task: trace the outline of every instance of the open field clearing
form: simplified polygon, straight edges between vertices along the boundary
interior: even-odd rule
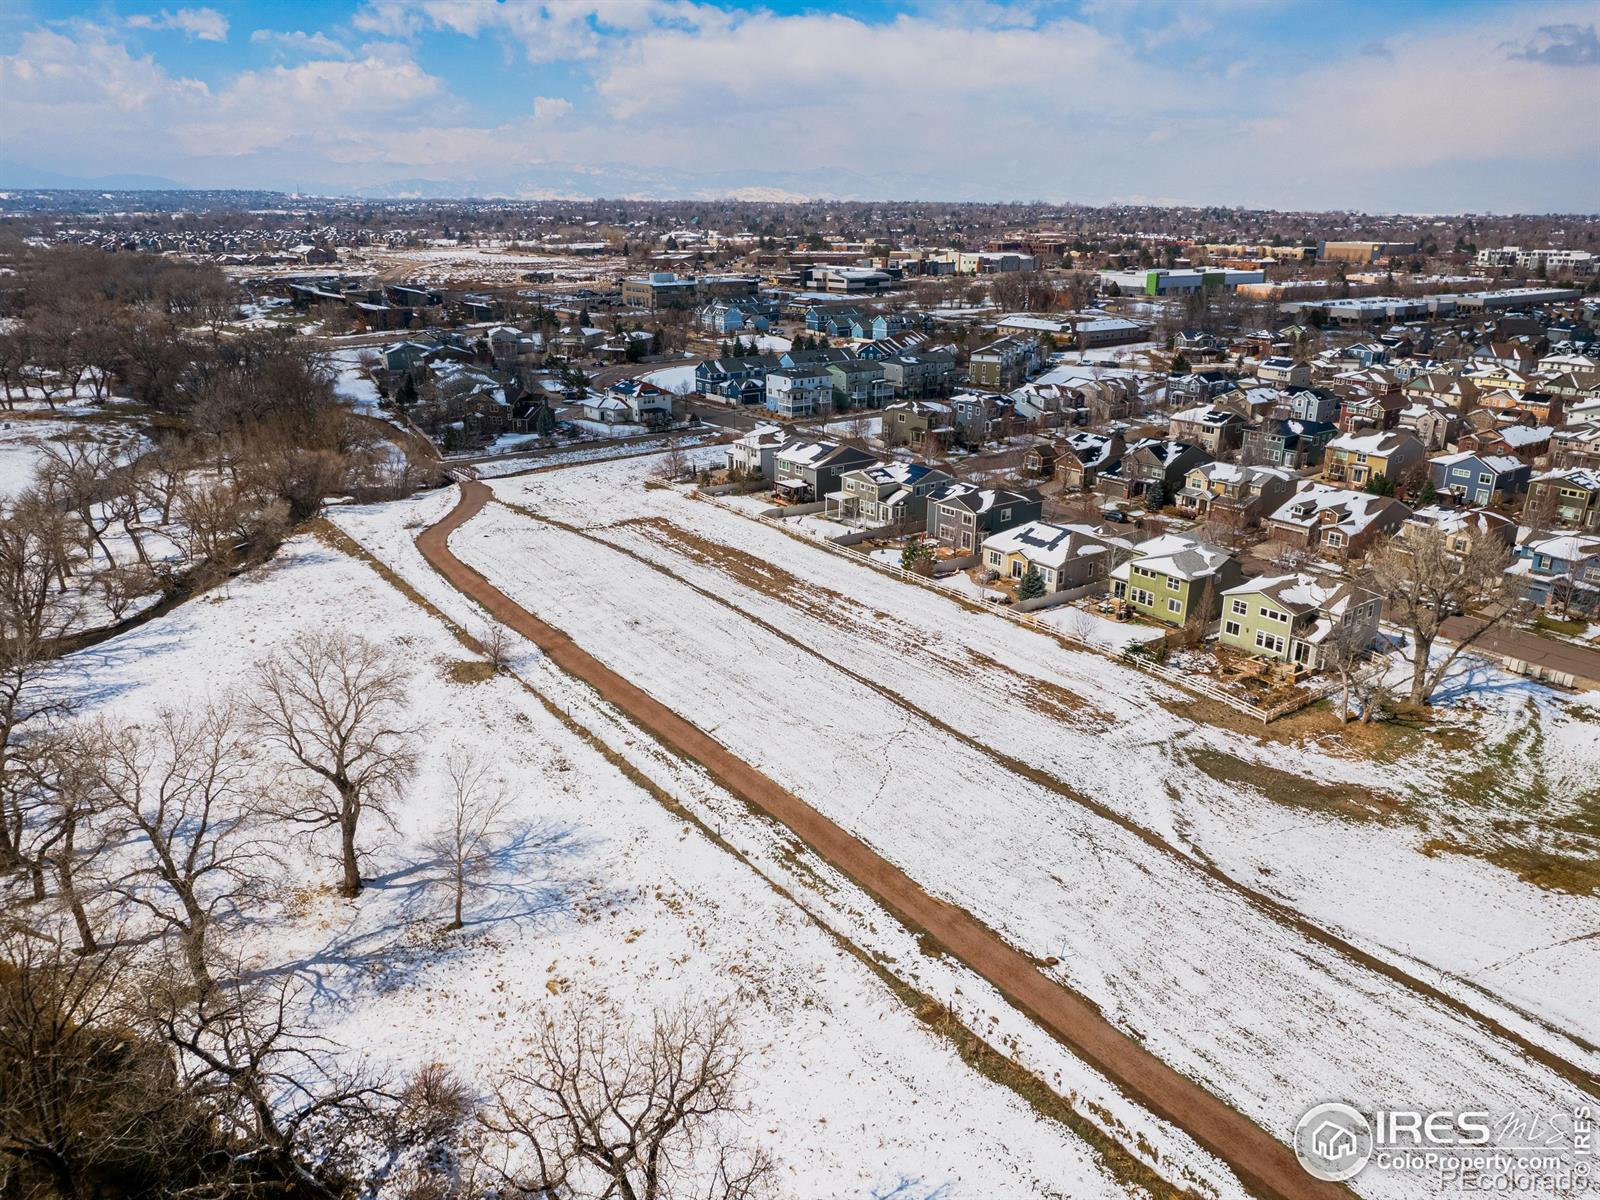
[[[890,1194],[912,1196],[1119,1196],[1126,1190],[1095,1149],[961,1061],[955,1043],[916,1015],[911,1001],[730,852],[664,805],[629,764],[586,739],[512,676],[465,670],[475,658],[442,617],[407,597],[350,552],[300,536],[268,567],[68,662],[87,711],[131,719],[236,690],[266,653],[305,627],[343,629],[401,649],[416,674],[410,719],[427,732],[421,773],[407,791],[392,834],[373,837],[368,889],[354,902],[334,895],[330,862],[298,840],[276,847],[283,877],[246,926],[243,949],[259,970],[294,972],[311,984],[304,1018],[355,1060],[399,1069],[445,1060],[485,1087],[543,1016],[579,995],[603,995],[636,1020],[655,1006],[690,994],[737,995],[751,1058],[748,1133],[777,1154],[784,1189],[797,1196]],[[444,753],[463,744],[488,752],[512,797],[514,825],[488,885],[470,899],[467,929],[444,935],[445,902],[423,840],[440,815]],[[1202,1178],[1217,1174],[1213,1163],[1156,1128],[1139,1129]],[[379,512],[401,544],[416,504],[351,512],[352,524]],[[539,656],[522,652],[516,669],[540,680]],[[1238,1194],[1219,1176],[1220,1195]]]
[[[1600,705],[1594,697],[1570,699],[1469,661],[1450,689],[1472,701],[1441,738],[1389,730],[1371,760],[1341,752],[1336,735],[1321,734],[1291,745],[1190,720],[1185,695],[1149,677],[968,609],[761,524],[663,488],[619,487],[604,503],[585,490],[623,473],[643,478],[650,468],[644,460],[497,482],[498,495],[599,537],[801,640],[813,665],[845,665],[888,693],[885,702],[914,708],[1155,835],[1167,846],[1206,863],[1480,1005],[1499,1000],[1588,1044],[1600,1041],[1600,1026],[1584,983],[1600,971],[1596,900],[1528,885],[1511,873],[1439,847],[1446,836],[1466,840],[1519,816],[1570,848],[1553,859],[1595,857],[1594,822],[1600,814]]]
[[[1183,719],[1182,695],[1004,622],[972,617],[957,605],[674,491],[616,485],[646,468],[638,463],[549,473],[497,485],[507,498],[563,523],[603,525],[614,547],[506,509],[490,509],[455,537],[455,550],[513,596],[908,870],[934,892],[960,903],[1039,958],[1059,957],[1061,977],[1166,1058],[1281,1135],[1306,1103],[1329,1094],[1367,1100],[1416,1094],[1568,1108],[1576,1090],[1528,1057],[1536,1043],[1573,1076],[1592,1069],[1592,1053],[1561,1033],[1582,1030],[1582,965],[1566,974],[1540,962],[1572,965],[1570,951],[1538,952],[1584,930],[1592,901],[1534,889],[1467,856],[1419,854],[1411,827],[1373,813],[1360,767],[1330,753],[1298,752],[1297,770],[1322,774],[1324,787],[1295,783],[1296,808],[1276,782],[1284,749]],[[1437,910],[1385,930],[1360,924],[1384,906],[1440,907],[1426,889],[1450,885],[1502,916],[1489,927],[1500,945],[1471,969],[1521,953],[1518,969],[1477,991],[1461,983],[1466,936],[1429,932]],[[1364,966],[1295,921],[1285,901],[1459,996],[1529,1041],[1520,1048],[1415,986]],[[1403,895],[1376,879],[1357,885],[1373,853],[1409,866]],[[1223,875],[1255,868],[1246,886]],[[1316,849],[1338,849],[1319,866]]]

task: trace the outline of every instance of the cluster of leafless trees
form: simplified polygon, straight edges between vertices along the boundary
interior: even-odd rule
[[[86,380],[97,400],[114,387],[151,407],[148,439],[121,425],[83,428],[45,443],[45,459],[34,481],[0,509],[7,536],[52,559],[59,590],[98,596],[115,621],[141,599],[212,581],[275,546],[287,528],[316,514],[328,496],[342,492],[373,500],[409,492],[427,480],[428,470],[374,435],[375,426],[338,400],[332,371],[322,357],[282,332],[203,336],[192,323],[231,315],[225,282],[210,272],[146,256],[66,248],[18,257],[20,284],[4,293],[4,329],[0,333],[0,396],[9,407],[23,398],[80,396]]]
[[[292,973],[244,960],[245,927],[291,868],[283,856],[295,830],[328,831],[341,896],[362,893],[364,852],[415,777],[419,731],[404,721],[410,674],[394,652],[356,636],[306,630],[268,656],[234,697],[123,722],[74,714],[41,633],[52,595],[45,565],[7,562],[0,616],[0,1032],[0,1194],[22,1197],[336,1197],[374,1189],[374,1164],[401,1163],[388,1194],[412,1198],[528,1195],[668,1197],[691,1181],[708,1197],[750,1197],[771,1172],[764,1155],[739,1148],[736,1083],[741,1061],[729,1009],[682,1009],[662,1016],[648,1038],[632,1037],[609,1009],[578,1007],[517,1062],[493,1096],[481,1098],[437,1065],[401,1082],[348,1071],[334,1048],[299,1028],[303,987]],[[509,795],[484,759],[452,754],[428,849],[436,866],[444,929],[460,929],[501,834]]]

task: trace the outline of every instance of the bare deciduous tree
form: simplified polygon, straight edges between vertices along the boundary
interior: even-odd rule
[[[400,723],[410,674],[394,654],[357,634],[308,630],[297,636],[266,660],[257,673],[255,693],[248,702],[254,725],[266,739],[288,751],[297,773],[311,785],[283,808],[286,818],[316,828],[336,828],[340,839],[341,894],[352,898],[362,887],[357,839],[365,813],[388,819],[387,805],[413,772],[414,758],[410,744],[414,731]]]
[[[483,630],[477,640],[486,661],[499,673],[508,670],[511,664],[513,645],[511,635],[505,626],[498,622],[490,622]]]
[[[232,1161],[247,1163],[254,1176],[274,1178],[292,1194],[334,1200],[346,1192],[336,1177],[343,1157],[363,1126],[378,1127],[385,1093],[377,1082],[339,1069],[330,1044],[298,1033],[289,1018],[301,1001],[293,976],[245,983],[236,978],[221,986],[205,990],[179,986],[151,986],[145,998],[143,1019],[175,1053],[181,1090],[204,1098],[216,1134],[227,1144]]]
[[[83,738],[81,752],[113,811],[112,824],[142,845],[139,862],[113,885],[125,899],[146,909],[178,938],[186,965],[196,986],[207,990],[214,984],[208,963],[209,936],[220,915],[233,911],[255,882],[268,857],[264,848],[250,836],[250,824],[260,808],[262,791],[237,714],[228,706],[213,706],[196,711],[162,710],[147,727],[102,724]]]
[[[59,941],[14,927],[0,929],[0,1192],[20,1200],[65,1200],[125,1193],[136,1180],[151,1183],[170,1178],[174,1149],[194,1133],[165,1048],[130,1035],[121,1018],[121,1000],[131,959],[125,950],[108,950],[89,956],[74,954]]]
[[[1413,673],[1409,696],[1411,704],[1426,705],[1455,661],[1487,632],[1503,623],[1518,609],[1505,571],[1513,559],[1507,547],[1490,536],[1474,537],[1465,552],[1452,549],[1449,536],[1434,529],[1409,529],[1404,536],[1393,538],[1370,557],[1363,573],[1366,584],[1383,598],[1386,616],[1410,632]],[[1462,613],[1451,649],[1433,663],[1433,650],[1447,620]]]
[[[746,1053],[739,1047],[732,1004],[659,1011],[648,1034],[617,1032],[617,1015],[598,1004],[580,1004],[542,1030],[535,1050],[508,1073],[496,1092],[496,1103],[479,1121],[502,1139],[505,1156],[493,1168],[518,1195],[656,1200],[691,1194],[713,1200],[745,1200],[766,1193],[775,1167],[763,1148],[742,1144],[734,1132],[743,1108],[739,1091]]]
[[[448,759],[446,766],[449,783],[448,806],[439,825],[429,836],[428,847],[445,867],[452,903],[452,919],[446,929],[462,929],[465,895],[472,883],[481,876],[490,862],[494,843],[509,799],[500,781],[492,776],[489,763],[468,752],[457,752]]]
[[[25,774],[17,757],[24,728],[64,714],[69,706],[66,696],[43,686],[56,658],[56,641],[69,626],[76,609],[55,585],[68,569],[61,560],[66,552],[58,514],[30,493],[11,504],[0,504],[0,872],[22,866]]]

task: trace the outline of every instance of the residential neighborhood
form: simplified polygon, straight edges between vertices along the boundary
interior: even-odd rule
[[[1389,5],[984,0],[984,4],[613,0],[23,0],[0,18],[0,1200],[1418,1200],[1593,1197],[1600,1065],[1600,59],[1595,0]]]

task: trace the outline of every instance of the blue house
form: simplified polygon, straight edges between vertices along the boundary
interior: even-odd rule
[[[1333,393],[1325,389],[1305,387],[1291,387],[1287,389],[1289,416],[1303,421],[1320,422],[1336,422],[1340,409],[1340,399]]]
[[[853,322],[862,317],[861,311],[853,307],[825,307],[817,306],[808,310],[806,316],[806,328],[808,332],[833,337],[850,337]]]
[[[1429,476],[1438,493],[1451,495],[1463,502],[1475,505],[1507,503],[1526,490],[1531,472],[1530,466],[1514,456],[1482,454],[1470,451],[1465,451],[1429,459]]]
[[[771,326],[768,317],[755,306],[724,301],[715,301],[700,308],[697,318],[702,327],[712,332],[726,334],[745,331],[764,332]]]
[[[1600,612],[1600,535],[1564,534],[1528,542],[1517,549],[1517,560],[1507,572],[1519,580],[1524,600],[1573,614],[1594,615]]]

